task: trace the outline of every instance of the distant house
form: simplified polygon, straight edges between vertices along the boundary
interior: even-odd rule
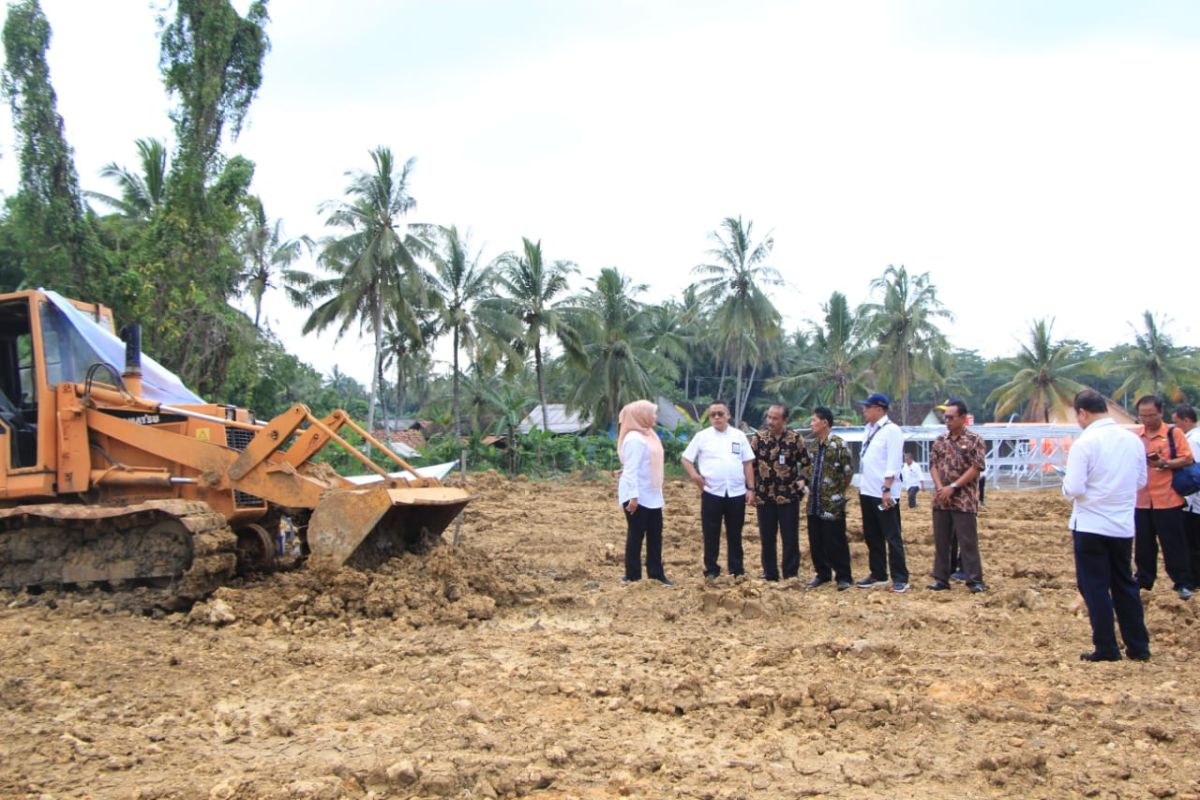
[[[568,412],[564,404],[555,404],[551,403],[546,405],[546,422],[543,421],[541,405],[536,405],[518,426],[518,431],[523,434],[527,434],[535,427],[557,434],[579,434],[588,427],[587,423],[583,422],[577,412]]]
[[[681,424],[695,424],[695,420],[683,406],[674,403],[664,396],[658,396],[656,402],[658,407],[657,418],[657,425],[668,432],[675,430]]]

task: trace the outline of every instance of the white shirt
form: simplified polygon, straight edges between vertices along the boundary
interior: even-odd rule
[[[921,487],[923,483],[923,477],[920,465],[915,462],[903,465],[900,472],[900,478],[901,482],[905,488],[914,487]]]
[[[706,481],[705,492],[721,497],[732,497],[745,495],[747,489],[743,464],[755,459],[748,440],[744,433],[731,425],[722,432],[710,427],[699,431],[689,443],[682,456],[693,464]]]
[[[628,500],[636,498],[640,506],[652,509],[663,508],[664,500],[661,489],[655,489],[652,482],[650,456],[648,444],[643,434],[637,431],[630,431],[623,442],[621,454],[623,467],[618,486],[618,502],[623,506]]]
[[[1074,501],[1070,524],[1071,530],[1121,538],[1132,538],[1134,534],[1134,512],[1138,489],[1147,483],[1147,467],[1144,448],[1138,436],[1120,427],[1109,417],[1100,417],[1086,428],[1070,448],[1062,488],[1063,494]]]
[[[1186,434],[1186,437],[1194,455],[1200,460],[1200,424]],[[1184,509],[1186,513],[1200,514],[1200,491],[1191,495],[1185,496],[1185,505]]]
[[[861,475],[860,494],[869,497],[881,497],[884,479],[899,476],[902,464],[904,436],[902,430],[885,416],[876,424],[866,425],[866,436],[860,458]],[[899,487],[895,487],[891,493],[893,497],[897,495]]]

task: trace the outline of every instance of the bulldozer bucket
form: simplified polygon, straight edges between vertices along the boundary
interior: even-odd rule
[[[321,562],[370,569],[403,552],[422,550],[451,523],[471,498],[464,490],[448,487],[390,487],[382,483],[369,488],[336,490],[324,496],[309,520],[307,539],[311,558]]]

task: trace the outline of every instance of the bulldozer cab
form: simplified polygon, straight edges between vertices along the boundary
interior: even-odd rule
[[[81,382],[90,366],[102,359],[79,333],[62,312],[39,291],[0,295],[0,434],[7,442],[0,442],[0,453],[7,453],[10,469],[35,469],[42,465],[48,469],[46,454],[39,452],[38,429],[43,422],[39,400],[62,381]],[[77,310],[101,327],[112,332],[112,312],[100,304],[71,303]]]

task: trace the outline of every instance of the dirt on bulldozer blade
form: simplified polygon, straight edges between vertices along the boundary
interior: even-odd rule
[[[539,483],[487,474],[470,479],[474,500],[464,513],[460,544],[394,560],[375,572],[298,570],[239,579],[183,613],[134,614],[111,592],[0,593],[0,798],[424,798],[428,797],[651,798],[1200,797],[1200,600],[1179,600],[1165,575],[1144,599],[1153,655],[1151,662],[1081,663],[1078,654],[1091,649],[1089,624],[1075,584],[1067,503],[1054,492],[989,492],[979,534],[988,591],[926,591],[932,552],[927,490],[902,518],[913,590],[802,588],[813,574],[805,535],[800,581],[758,581],[760,551],[754,512],[748,513],[745,536],[747,578],[702,579],[699,501],[694,486],[671,480],[666,488],[664,562],[674,590],[651,580],[622,584],[625,526],[612,479]],[[849,525],[855,578],[868,572],[856,504]]]

